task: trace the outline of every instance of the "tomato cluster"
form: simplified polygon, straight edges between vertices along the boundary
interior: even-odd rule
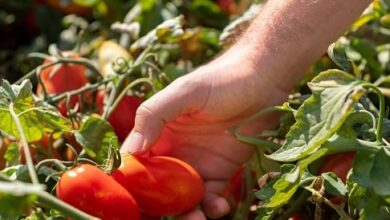
[[[130,219],[135,220],[140,219],[139,209],[144,215],[157,217],[161,216],[176,215],[187,211],[199,203],[202,198],[205,191],[202,180],[193,168],[184,162],[177,159],[163,156],[149,157],[138,157],[127,155],[122,157],[122,165],[111,176],[106,174],[98,168],[91,165],[85,164],[80,165],[64,173],[59,182],[57,188],[57,196],[62,200],[88,213],[103,219]],[[94,205],[91,205],[90,201],[94,201]]]

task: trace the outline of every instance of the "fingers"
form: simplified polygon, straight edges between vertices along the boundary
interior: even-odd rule
[[[175,219],[178,220],[207,220],[206,216],[204,214],[201,210],[192,210],[192,211],[185,213],[179,216],[176,216]]]
[[[227,201],[223,196],[226,186],[226,181],[217,181],[213,180],[215,181],[209,181],[205,182],[206,192],[204,198],[202,202],[202,207],[203,211],[209,218],[214,219],[222,217],[230,212],[230,207]]]
[[[206,99],[207,95],[206,89],[202,88],[204,84],[201,82],[197,83],[192,80],[187,80],[183,77],[180,79],[175,81],[167,87],[143,103],[137,110],[134,129],[125,141],[120,152],[143,153],[156,143],[165,124],[184,114],[188,114],[201,108]]]

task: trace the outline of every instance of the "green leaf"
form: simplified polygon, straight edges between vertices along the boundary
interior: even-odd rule
[[[262,201],[266,201],[272,198],[272,197],[275,193],[275,189],[273,187],[274,183],[278,180],[275,179],[271,181],[268,184],[262,188],[255,193],[255,196]]]
[[[43,191],[44,187],[41,185],[29,184],[25,183],[5,182],[0,181],[0,214],[1,218],[8,219],[14,219],[28,211],[37,198],[36,193]]]
[[[359,219],[366,220],[372,220],[370,219],[381,220],[390,219],[389,206],[386,206],[382,199],[369,190],[356,184],[354,184],[352,189],[348,191],[352,192],[348,195],[349,199],[348,202],[351,209],[357,209],[360,217]]]
[[[11,144],[7,146],[7,149],[4,155],[4,158],[6,161],[7,168],[9,166],[12,166],[20,163],[20,153],[18,144],[15,143],[11,143]]]
[[[370,172],[370,176],[372,187],[377,194],[383,196],[390,196],[390,152],[386,148],[382,148],[377,152],[373,162],[373,165]]]
[[[261,207],[257,209],[257,215],[258,215],[255,220],[271,220],[273,215],[274,215],[276,210],[274,209],[267,208],[263,207]]]
[[[143,1],[138,1],[140,5],[141,11],[141,13],[139,17],[139,20],[141,28],[141,35],[143,35],[149,32],[150,31],[163,21],[162,12],[162,7],[163,5],[161,0],[141,0]]]
[[[75,132],[75,136],[77,141],[86,151],[88,155],[96,160],[99,164],[103,164],[109,158],[111,150],[117,151],[119,148],[119,143],[114,131],[110,124],[106,121],[102,119],[95,117],[90,117],[82,124],[81,129]]]
[[[369,41],[365,39],[363,39],[353,38],[350,45],[352,49],[353,49],[360,53],[361,56],[366,60],[369,67],[370,67],[371,71],[370,73],[372,74],[374,78],[378,78],[382,72],[383,70],[380,64],[377,60],[377,53],[375,47],[375,45]]]
[[[91,7],[96,5],[102,0],[74,0],[74,2],[82,6],[89,7]]]
[[[372,169],[374,161],[375,155],[374,153],[360,152],[358,152],[354,160],[352,172],[350,179],[354,182],[355,182],[364,187],[369,188],[371,187],[370,173]]]
[[[347,188],[346,187],[340,178],[338,178],[336,174],[329,172],[327,173],[322,173],[321,175],[324,181],[324,185],[326,192],[332,195],[339,196],[339,195],[344,196],[345,196],[347,192]]]
[[[61,116],[58,112],[54,111],[52,107],[45,105],[41,102],[36,102],[33,97],[31,82],[27,80],[18,85],[10,85],[7,81],[3,80],[2,86],[0,88],[0,119],[0,129],[10,135],[21,138],[14,119],[11,114],[10,107],[14,110],[21,123],[22,128],[28,142],[33,142],[42,139],[44,132],[56,132],[71,131],[71,124],[69,120]]]
[[[351,63],[348,59],[345,53],[345,51],[340,48],[336,47],[336,43],[332,44],[328,47],[328,55],[331,60],[339,67],[343,70],[347,72],[352,72],[353,68]]]
[[[375,124],[376,120],[374,116],[371,112],[364,110],[360,109],[353,112],[351,113],[337,132],[337,134],[341,136],[346,138],[355,139],[359,136],[363,136],[367,138],[365,139],[372,138],[369,136],[374,135],[373,137],[375,138],[375,134],[370,133],[370,129],[374,128],[377,125]]]
[[[352,76],[345,72],[337,70],[329,70],[322,73],[310,82],[309,86],[313,93],[311,97],[304,101],[303,105],[298,110],[296,116],[296,122],[291,128],[282,147],[271,155],[267,155],[268,158],[278,161],[288,162],[297,160],[307,156],[318,150],[322,144],[328,140],[342,125],[348,116],[355,108],[356,104],[365,91],[362,86],[365,82],[357,80]]]

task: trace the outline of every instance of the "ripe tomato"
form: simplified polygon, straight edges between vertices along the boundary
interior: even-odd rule
[[[57,64],[60,65],[57,71],[51,77],[51,74],[55,66],[51,66],[42,70],[40,75],[43,83],[45,85],[46,91],[50,94],[57,94],[66,92],[78,89],[88,83],[88,79],[85,71],[85,67],[80,64],[64,64]],[[63,100],[58,103],[58,107],[61,114],[65,116],[67,115],[66,100]],[[80,96],[71,96],[70,99],[70,107],[73,108],[76,104],[80,103]],[[71,58],[78,58],[80,57],[77,53],[70,51],[64,51],[63,56]],[[37,95],[43,95],[43,93],[41,85],[38,85],[37,90]],[[44,64],[48,64],[54,61],[50,59],[44,60]],[[87,96],[88,92],[83,95]]]
[[[346,182],[346,178],[349,171],[352,167],[354,158],[355,156],[355,152],[346,152],[344,153],[340,153],[326,156],[323,163],[320,168],[320,173],[328,172],[332,172],[336,174],[344,183]]]
[[[73,0],[67,1],[69,3],[63,3],[66,1],[60,0],[46,0],[47,5],[55,9],[61,13],[66,14],[75,14],[81,16],[87,16],[91,13],[91,9],[87,7],[82,6],[74,2]]]
[[[6,161],[4,157],[8,147],[11,143],[11,141],[7,138],[3,137],[5,138],[0,139],[0,170],[4,169],[6,164]]]
[[[66,202],[87,213],[105,220],[140,220],[140,215],[137,205],[132,196],[119,184],[111,177],[98,168],[88,164],[82,164],[70,170],[66,171],[60,179],[58,183],[56,191],[57,197]]]
[[[347,175],[350,170],[352,167],[354,159],[356,153],[354,152],[344,152],[346,153],[342,153],[331,155],[326,156],[323,163],[320,168],[320,173],[328,172],[332,172],[336,174],[345,184],[347,176]],[[345,198],[340,196],[334,196],[328,199],[335,204],[340,204],[344,202]]]
[[[189,210],[198,204],[203,197],[205,191],[203,181],[196,171],[189,165],[182,161],[174,158],[164,156],[146,157],[126,155],[122,157],[122,165],[112,174],[113,178],[131,193],[139,205],[143,213],[152,217],[177,215]]]
[[[58,150],[54,147],[52,143],[50,143],[50,135],[48,134],[44,134],[43,138],[41,140],[34,142],[31,143],[30,147],[30,152],[34,163],[36,163],[44,159],[53,158],[57,159],[62,160],[62,158]],[[21,141],[19,141],[19,150],[21,158],[21,162],[22,164],[26,164],[26,160]],[[34,145],[33,148],[31,145]]]
[[[234,12],[235,4],[233,0],[216,0],[216,4],[225,12],[228,13],[232,13]]]
[[[115,132],[118,137],[119,141],[123,142],[134,127],[136,111],[139,106],[140,106],[142,102],[141,98],[136,96],[132,96],[126,95],[121,101],[114,111],[111,114],[108,119],[108,121],[112,126]],[[104,90],[99,90],[96,96],[96,101],[99,113],[103,113],[104,101]]]
[[[288,219],[289,220],[303,220],[303,219],[300,214],[295,214]]]

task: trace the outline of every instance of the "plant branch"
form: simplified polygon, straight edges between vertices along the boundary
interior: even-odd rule
[[[376,133],[376,138],[378,143],[383,144],[382,135],[383,125],[384,121],[385,107],[385,99],[383,95],[376,85],[368,84],[364,87],[372,89],[377,95],[379,99],[379,112],[377,128]]]
[[[14,104],[12,101],[9,106],[9,110],[12,117],[15,122],[16,125],[22,142],[23,147],[23,151],[26,159],[26,163],[28,168],[29,175],[33,184],[39,184],[38,178],[35,170],[31,156],[31,154],[26,137],[24,132],[20,121],[15,111],[14,110]]]

